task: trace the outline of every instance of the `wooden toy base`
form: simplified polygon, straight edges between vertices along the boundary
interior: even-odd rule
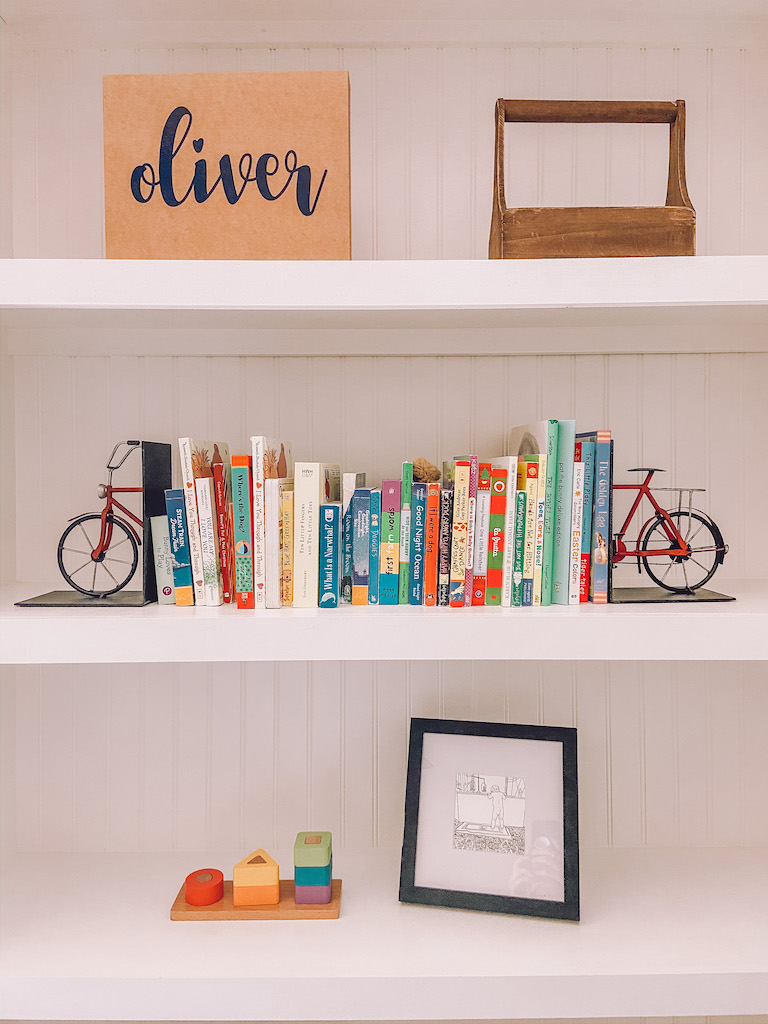
[[[223,898],[214,904],[198,907],[187,904],[184,897],[186,886],[182,886],[171,909],[170,918],[175,921],[223,921],[246,920],[299,920],[338,919],[340,912],[341,890],[342,883],[340,879],[332,879],[331,901],[327,904],[296,904],[294,898],[295,884],[293,880],[280,881],[280,904],[260,907],[234,907],[232,895],[233,884],[231,880],[225,880],[223,884]]]

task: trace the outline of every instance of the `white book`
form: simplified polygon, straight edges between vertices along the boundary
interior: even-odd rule
[[[293,585],[293,607],[307,608],[318,607],[319,567],[319,528],[320,506],[325,500],[325,472],[322,464],[315,462],[296,462],[294,466],[294,562]]]
[[[266,478],[264,482],[265,510],[265,536],[266,608],[281,608],[281,594],[283,539],[282,497],[284,493],[293,489],[293,478]]]
[[[268,478],[290,478],[293,474],[292,443],[261,435],[250,436],[252,451],[253,523],[253,567],[254,605],[256,609],[266,608],[266,556],[264,481]]]
[[[582,462],[574,463],[573,470],[570,565],[569,572],[569,590],[568,605],[579,604],[580,600],[581,546],[582,538],[583,504],[584,466]]]
[[[207,606],[218,606],[223,604],[223,590],[219,550],[219,540],[216,519],[214,481],[212,477],[196,477],[195,486],[197,500],[203,571],[205,602]]]
[[[203,567],[196,494],[194,480],[193,459],[196,443],[192,438],[179,438],[181,472],[187,522],[187,532],[193,581],[195,604],[206,605],[203,575]]]
[[[540,454],[538,458],[539,468],[539,476],[536,519],[533,595],[533,605],[541,605],[543,571],[544,531],[546,492],[546,480],[547,458],[546,454]]]
[[[151,517],[150,522],[157,590],[157,598],[158,604],[175,605],[175,596],[171,547],[169,525],[167,515]]]
[[[507,501],[505,515],[503,561],[503,579],[501,605],[506,608],[512,606],[515,520],[515,503],[518,457],[514,455],[495,458],[491,461],[493,467],[507,470]]]
[[[490,490],[478,490],[475,505],[475,520],[473,540],[473,575],[485,576],[487,572],[488,552],[488,540],[490,520],[490,506],[491,494]]]

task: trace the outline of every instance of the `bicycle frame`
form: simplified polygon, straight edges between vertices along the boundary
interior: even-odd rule
[[[100,560],[111,544],[112,536],[112,521],[110,517],[118,518],[132,533],[138,544],[141,545],[141,536],[131,523],[120,517],[114,516],[114,508],[118,509],[135,523],[143,530],[143,521],[114,497],[115,494],[134,493],[142,493],[143,487],[113,487],[112,482],[112,475],[114,471],[120,468],[134,449],[140,445],[139,441],[118,442],[113,450],[107,463],[108,481],[106,485],[100,485],[98,489],[98,496],[106,499],[106,503],[100,514],[101,520],[100,534],[98,543],[91,553],[92,560]],[[122,444],[126,444],[129,448],[118,463],[112,464],[116,453]]]
[[[663,555],[684,557],[688,555],[690,548],[667,511],[658,503],[648,485],[655,471],[651,470],[647,474],[645,480],[638,484],[613,484],[613,490],[634,490],[638,492],[619,532],[615,535],[612,559],[613,563],[618,563],[626,557],[636,557],[640,568],[640,559],[650,556],[654,557]],[[657,514],[648,519],[640,528],[636,545],[634,549],[627,548],[623,539],[643,497],[647,498]],[[662,525],[671,546],[666,549],[645,550],[640,547],[641,539],[648,526],[659,516],[662,521]],[[689,513],[694,510],[689,507]]]

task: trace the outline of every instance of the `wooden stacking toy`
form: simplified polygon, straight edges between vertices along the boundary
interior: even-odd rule
[[[279,866],[268,853],[262,849],[258,849],[233,867],[233,906],[258,906],[279,904],[280,899],[279,874]]]
[[[332,890],[332,845],[330,832],[299,832],[294,847],[294,864],[295,904],[326,904],[331,902]]]

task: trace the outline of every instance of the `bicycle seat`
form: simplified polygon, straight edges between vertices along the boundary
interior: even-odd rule
[[[626,471],[631,472],[643,472],[648,473],[661,472],[665,472],[666,470],[658,468],[640,467],[635,467]]]

